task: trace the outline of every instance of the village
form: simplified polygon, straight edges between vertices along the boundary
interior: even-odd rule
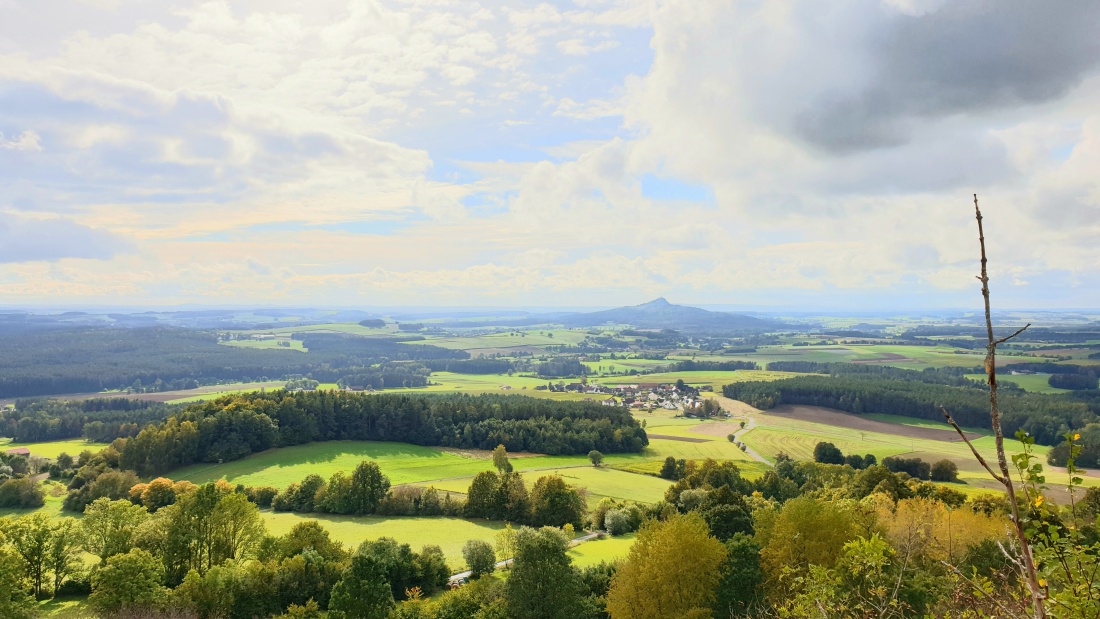
[[[580,393],[590,395],[585,401],[597,401],[604,406],[624,407],[636,410],[655,410],[660,409],[673,411],[680,410],[686,417],[711,417],[725,415],[716,404],[703,398],[700,392],[712,390],[709,385],[696,388],[686,384],[682,380],[675,383],[642,383],[604,386],[598,383],[579,382],[569,383],[559,382],[537,387],[536,390],[548,390],[552,392]]]

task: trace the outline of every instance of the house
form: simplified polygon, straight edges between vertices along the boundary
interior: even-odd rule
[[[29,457],[30,453],[29,448],[17,448],[6,451],[6,455],[13,456],[22,456]]]

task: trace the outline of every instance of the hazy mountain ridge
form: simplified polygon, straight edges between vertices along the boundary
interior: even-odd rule
[[[634,325],[639,328],[666,329],[751,330],[764,331],[783,327],[783,323],[740,314],[711,311],[695,307],[673,304],[662,297],[637,306],[630,306],[594,312],[570,315],[562,318],[560,322],[570,327],[580,327],[597,326],[609,323]]]

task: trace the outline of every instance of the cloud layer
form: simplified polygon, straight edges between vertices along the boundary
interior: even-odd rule
[[[1100,7],[1086,0],[1040,6],[1023,0],[852,0],[824,3],[807,0],[581,0],[556,4],[446,0],[325,0],[312,3],[220,1],[171,4],[121,1],[72,3],[61,17],[45,3],[0,3],[0,271],[5,303],[241,303],[331,305],[616,305],[663,295],[685,302],[806,307],[933,307],[973,305],[974,238],[970,194],[980,193],[986,206],[996,287],[1003,303],[1027,307],[1100,306],[1100,105]]]

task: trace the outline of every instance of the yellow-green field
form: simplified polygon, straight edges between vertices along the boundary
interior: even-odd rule
[[[1053,394],[1058,393],[1066,393],[1070,390],[1053,387],[1050,386],[1048,381],[1051,374],[1027,374],[1015,375],[1005,373],[997,375],[999,383],[1014,383],[1020,388],[1028,392]],[[969,374],[965,376],[970,379],[982,382],[986,382],[986,376],[983,374]]]
[[[574,566],[582,568],[605,562],[612,563],[625,558],[634,542],[635,534],[621,536],[595,540],[575,546],[568,553],[573,562]]]
[[[97,451],[106,446],[105,444],[89,442],[82,439],[78,439],[33,443],[17,443],[8,438],[0,438],[0,452],[5,452],[12,449],[21,448],[28,448],[32,457],[38,456],[55,460],[62,453],[66,453],[75,458],[83,451],[87,449]]]

